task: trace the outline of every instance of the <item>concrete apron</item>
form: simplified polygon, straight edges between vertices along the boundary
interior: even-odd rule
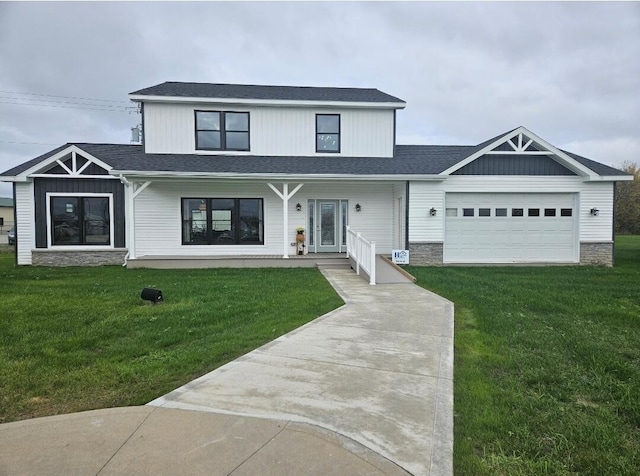
[[[372,286],[348,269],[323,269],[323,273],[344,300],[345,305],[148,404],[154,406],[232,414],[312,424],[345,436],[382,455],[414,475],[451,475],[453,440],[453,303],[412,284],[385,284]]]

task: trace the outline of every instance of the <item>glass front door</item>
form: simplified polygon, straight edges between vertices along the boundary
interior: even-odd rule
[[[309,214],[308,218],[309,238],[309,252],[341,252],[341,244],[343,240],[342,222],[346,219],[341,216],[341,200],[309,200],[309,204],[308,208]]]
[[[319,217],[318,222],[319,226],[318,235],[318,252],[339,252],[338,231],[338,201],[318,201],[318,208]]]

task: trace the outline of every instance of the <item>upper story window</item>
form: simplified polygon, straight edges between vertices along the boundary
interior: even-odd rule
[[[195,111],[196,133],[196,150],[221,150],[244,151],[250,150],[249,145],[249,112],[215,111]]]
[[[321,152],[340,153],[340,115],[336,114],[316,114],[316,152]]]

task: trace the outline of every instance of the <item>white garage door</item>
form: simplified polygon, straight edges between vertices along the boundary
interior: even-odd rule
[[[453,193],[446,193],[444,263],[452,263],[578,262],[576,194]]]

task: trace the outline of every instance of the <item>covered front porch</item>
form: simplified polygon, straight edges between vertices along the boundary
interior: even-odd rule
[[[346,261],[347,240],[346,229],[350,226],[378,245],[378,252],[390,254],[392,249],[403,248],[406,234],[405,205],[406,182],[333,181],[313,180],[291,182],[241,179],[183,179],[151,178],[142,182],[131,176],[127,181],[127,267],[193,268],[197,267],[314,266],[340,260]],[[303,229],[303,237],[297,233]],[[283,262],[291,259],[291,265]]]

